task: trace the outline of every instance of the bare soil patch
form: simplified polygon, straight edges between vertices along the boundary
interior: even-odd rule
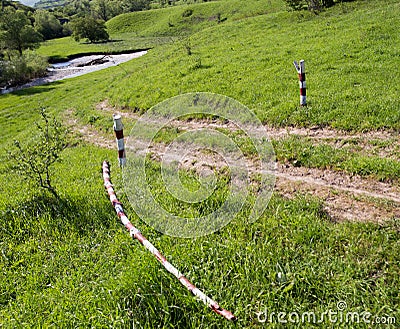
[[[325,210],[332,220],[337,221],[349,220],[356,221],[367,221],[382,222],[389,219],[400,218],[400,188],[391,184],[380,182],[354,175],[353,177],[342,172],[304,168],[299,168],[286,165],[278,164],[276,190],[281,194],[289,198],[293,198],[297,194],[309,194],[323,200]]]
[[[309,194],[323,201],[324,209],[333,221],[366,221],[381,222],[395,218],[400,218],[400,186],[354,175],[350,175],[343,172],[296,167],[287,164],[277,163],[275,192],[287,198],[292,198],[298,194]],[[368,147],[369,141],[376,140],[384,142],[389,140],[393,142],[392,148],[396,148],[400,143],[400,137],[394,132],[379,131],[373,132],[352,134],[325,128],[276,128],[264,126],[270,139],[280,139],[295,135],[307,137],[319,142],[345,143],[350,140],[359,140],[359,147]],[[186,157],[181,165],[184,169],[200,171],[222,167],[224,163],[209,154],[198,152]],[[213,120],[190,120],[184,121],[174,120],[169,124],[182,130],[188,130],[206,128],[222,128],[232,130],[240,129],[234,124]],[[74,130],[79,132],[84,140],[102,147],[115,148],[115,141],[110,138],[103,137],[91,127],[78,125],[74,120]],[[115,109],[105,100],[97,105],[98,111],[106,111],[119,114],[127,120],[137,120],[140,115]],[[166,146],[162,144],[154,144],[151,149],[153,159],[160,160]],[[176,154],[176,161],[182,160],[182,154]],[[256,170],[256,165],[250,166],[252,171]]]
[[[100,147],[107,148],[111,149],[116,147],[116,143],[115,140],[111,140],[112,136],[108,137],[105,137],[101,134],[93,127],[89,125],[85,125],[81,124],[77,118],[74,118],[72,111],[65,111],[64,122],[71,132],[76,135],[82,140],[88,143],[93,144]]]
[[[140,116],[136,114],[129,111],[124,111],[120,109],[118,109],[114,107],[110,104],[108,99],[106,99],[96,105],[96,110],[101,111],[109,112],[111,116],[113,114],[118,114],[122,116],[125,119],[137,120]]]
[[[288,127],[280,128],[264,125],[264,129],[261,133],[266,136],[271,140],[283,140],[293,136],[297,136],[311,140],[315,145],[322,144],[327,144],[339,149],[343,148],[366,155],[389,158],[400,161],[400,133],[392,131],[373,131],[362,133],[353,133],[327,128],[313,127],[309,128],[297,127]],[[171,120],[167,126],[178,128],[182,131],[189,130],[209,128],[214,129],[226,129],[232,131],[237,131],[241,129],[232,122],[224,122],[220,120],[204,119],[191,119],[187,120]],[[130,120],[136,120],[140,118],[139,114],[114,108],[106,99],[98,104],[96,108],[100,111],[105,111],[118,114]]]

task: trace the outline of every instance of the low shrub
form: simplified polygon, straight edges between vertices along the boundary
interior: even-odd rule
[[[333,6],[335,3],[342,2],[347,2],[356,1],[354,0],[303,0],[284,0],[285,2],[291,9],[296,10],[307,10],[305,9],[317,11]]]
[[[182,17],[189,17],[193,14],[193,10],[191,9],[185,9],[183,13],[182,12]]]
[[[32,80],[33,79],[45,76],[47,67],[48,65],[47,58],[36,54],[36,53],[29,51],[20,55],[14,56],[7,60],[3,59],[0,63],[0,87],[10,86],[14,86],[22,84]]]

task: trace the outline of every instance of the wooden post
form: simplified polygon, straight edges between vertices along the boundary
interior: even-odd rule
[[[118,159],[120,167],[123,167],[126,163],[126,156],[124,146],[124,141],[123,126],[121,116],[117,114],[113,114],[114,126],[113,126],[116,138],[117,145],[118,151]]]
[[[304,60],[300,60],[300,61],[299,65],[295,60],[293,63],[298,73],[299,82],[300,90],[300,104],[301,106],[305,106],[307,105],[306,98],[306,86],[305,67]]]

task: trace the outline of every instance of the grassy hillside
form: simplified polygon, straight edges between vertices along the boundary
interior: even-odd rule
[[[137,62],[132,65],[132,78],[127,80],[135,83],[129,88],[120,89],[115,84],[115,102],[134,108],[147,108],[164,98],[187,91],[198,90],[215,92],[231,96],[252,107],[263,121],[276,125],[328,125],[342,129],[366,130],[387,128],[399,130],[399,107],[395,99],[398,89],[397,83],[391,83],[400,79],[396,68],[399,52],[393,45],[399,42],[396,32],[398,25],[397,14],[399,9],[397,5],[388,6],[386,2],[378,2],[375,7],[362,1],[359,10],[355,11],[350,7],[338,7],[320,15],[288,13],[284,12],[232,22],[196,33],[187,40],[172,47],[155,49],[146,59],[147,69],[134,73]],[[310,107],[306,110],[296,107],[297,83],[292,61],[306,59],[307,78]],[[193,54],[189,56],[186,50],[189,45]],[[124,90],[129,90],[129,94],[124,94]]]
[[[347,303],[346,312],[370,312],[374,320],[390,316],[399,321],[399,221],[395,217],[381,224],[332,221],[321,200],[298,192],[289,198],[275,193],[266,211],[256,223],[247,223],[248,206],[224,229],[212,235],[195,239],[177,239],[158,233],[137,217],[125,196],[115,151],[85,142],[76,135],[62,155],[63,161],[55,166],[54,173],[60,200],[41,193],[18,175],[10,172],[6,153],[15,138],[27,143],[32,137],[39,107],[44,107],[66,123],[95,130],[98,138],[113,135],[111,114],[96,107],[105,100],[126,113],[143,112],[162,100],[185,92],[206,91],[228,95],[249,107],[269,126],[329,127],[339,134],[342,130],[355,132],[400,131],[399,85],[400,75],[398,68],[399,52],[400,6],[396,0],[378,0],[344,3],[319,14],[287,12],[280,0],[230,1],[226,0],[187,7],[194,9],[191,17],[181,17],[185,6],[123,16],[109,22],[112,38],[123,40],[120,49],[135,48],[144,39],[153,48],[147,55],[115,67],[83,76],[0,96],[0,180],[0,327],[9,328],[47,327],[146,328],[264,328],[257,315],[285,312],[314,312],[319,315],[330,310],[336,311],[341,300]],[[315,144],[307,138],[294,137],[274,144],[278,159],[290,159],[302,166],[334,169],[346,173],[363,173],[373,181],[390,181],[397,185],[400,167],[396,144],[374,145],[394,151],[387,159],[369,149]],[[132,240],[117,219],[103,188],[100,167],[104,159],[111,159],[112,180],[131,220],[191,281],[239,318],[237,325],[226,322],[197,301],[136,242]],[[298,107],[298,80],[292,61],[306,59],[309,107]],[[48,46],[41,48],[40,52],[60,57],[83,52],[64,39],[53,42],[60,47],[52,52]],[[160,177],[155,163],[149,170],[150,179]],[[226,19],[219,23],[209,18],[219,12]],[[90,45],[107,51],[117,43],[105,45]],[[372,324],[360,322],[349,326],[367,328]],[[350,323],[336,322],[335,326],[346,328]],[[296,323],[294,327],[312,327],[312,324]],[[281,328],[276,321],[269,326]],[[322,326],[334,326],[326,320]]]
[[[43,55],[48,56],[53,60],[60,60],[76,54],[105,52],[110,53],[117,53],[123,51],[152,48],[159,45],[172,43],[177,40],[184,39],[188,36],[205,28],[219,25],[219,24],[240,19],[283,10],[285,5],[279,0],[268,1],[246,2],[235,0],[230,0],[228,7],[225,1],[215,1],[207,3],[185,5],[125,14],[115,17],[106,23],[107,29],[110,35],[111,42],[100,44],[78,43],[70,37],[45,41],[37,52]]]
[[[241,20],[228,20],[222,24],[214,24],[210,27],[171,45],[156,48],[143,59],[125,64],[123,70],[115,68],[112,76],[107,72],[98,74],[105,76],[106,92],[102,91],[102,97],[111,99],[113,103],[126,107],[145,109],[166,98],[181,93],[195,90],[210,91],[231,96],[254,109],[263,121],[275,125],[326,125],[347,130],[391,129],[399,130],[400,115],[396,98],[398,91],[399,72],[396,67],[399,53],[395,46],[399,41],[397,15],[399,11],[398,4],[378,1],[374,5],[364,2],[358,4],[359,9],[353,9],[354,4],[339,6],[317,16],[309,13],[290,13],[283,11]],[[123,43],[134,45],[136,40],[146,41],[139,46],[152,46],[152,42],[145,38],[158,38],[156,44],[173,41],[161,38],[168,33],[167,17],[157,26],[158,19],[150,20],[148,30],[141,30],[145,20],[135,18],[149,15],[153,12],[144,12],[135,16],[129,28],[132,34],[144,32],[139,38],[128,39]],[[309,106],[306,110],[297,107],[298,96],[296,74],[292,62],[300,59],[306,59]],[[103,46],[93,45],[90,49],[98,51],[102,49],[112,52],[115,43]],[[110,26],[120,21],[120,28],[124,30],[123,17],[110,22]],[[185,24],[180,24],[179,31],[185,31]],[[158,15],[164,10],[154,11]],[[183,9],[179,8],[177,18]],[[112,83],[115,78],[119,83]],[[188,56],[188,48],[192,54]]]
[[[280,1],[256,1],[245,2],[237,0],[230,0],[229,2],[223,1],[214,1],[205,3],[185,5],[177,7],[170,7],[161,9],[138,12],[120,15],[107,22],[108,31],[112,34],[127,33],[135,33],[141,36],[183,36],[188,35],[208,27],[217,25],[226,21],[234,21],[242,18],[260,15],[283,10],[285,5]]]

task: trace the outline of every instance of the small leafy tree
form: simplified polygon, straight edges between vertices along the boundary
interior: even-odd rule
[[[85,17],[83,18],[79,18],[72,22],[71,23],[72,31],[72,35],[76,41],[83,39],[88,39],[91,43],[101,41],[109,41],[109,35],[107,31],[106,32],[106,27],[104,21],[94,19],[93,17]]]
[[[15,149],[9,153],[9,158],[12,162],[11,169],[27,179],[31,181],[41,188],[48,191],[54,196],[58,198],[56,190],[52,183],[51,167],[55,162],[60,161],[60,153],[66,146],[66,140],[67,132],[55,118],[50,118],[43,107],[40,112],[42,123],[36,123],[38,134],[35,140],[26,146],[22,146],[19,140],[14,141]]]

